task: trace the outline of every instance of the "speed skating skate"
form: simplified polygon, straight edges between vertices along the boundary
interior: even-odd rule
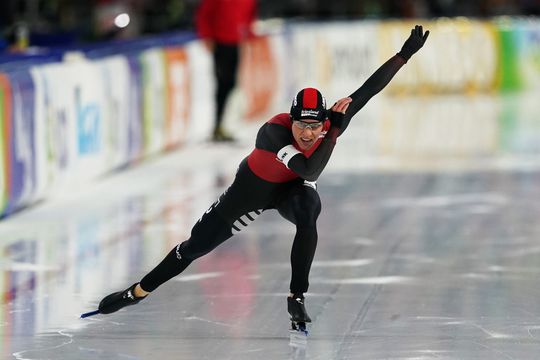
[[[134,294],[134,289],[137,283],[127,289],[123,291],[113,293],[109,295],[102,299],[97,310],[92,311],[90,312],[84,313],[79,317],[84,318],[98,314],[109,314],[117,311],[124,307],[134,305],[135,305],[146,297],[136,297]]]
[[[290,315],[291,325],[291,332],[295,332],[302,335],[307,336],[308,332],[306,324],[311,322],[310,318],[306,311],[304,303],[304,297],[295,295],[295,296],[287,298],[288,310]]]

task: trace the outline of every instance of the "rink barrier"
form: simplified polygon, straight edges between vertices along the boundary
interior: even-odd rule
[[[30,55],[13,55],[0,57],[0,114],[2,121],[0,160],[0,216],[5,216],[54,194],[81,189],[98,177],[186,143],[205,140],[211,130],[214,106],[212,94],[214,88],[211,56],[192,33],[177,33],[156,37],[73,48],[53,49],[46,53]],[[260,121],[273,112],[280,111],[299,88],[309,86],[319,87],[331,102],[351,92],[381,64],[398,51],[412,26],[420,22],[433,33],[419,56],[414,56],[385,90],[385,94],[442,94],[485,93],[530,90],[540,83],[540,70],[537,59],[540,52],[540,20],[520,18],[503,18],[486,21],[458,18],[425,21],[380,21],[309,23],[284,23],[267,34],[249,40],[242,50],[237,104],[233,108],[234,118]],[[482,142],[487,150],[497,146],[491,137]]]
[[[176,43],[167,37],[158,41],[144,41],[126,49],[123,55],[117,48],[105,47],[65,51],[61,61],[42,60],[29,67],[30,60],[18,65],[10,60],[0,64],[0,111],[2,122],[1,152],[0,215],[5,216],[45,198],[61,192],[84,189],[86,184],[108,172],[125,167],[164,150],[178,146],[184,141],[190,112],[190,73],[187,63],[187,42]],[[204,75],[194,79],[204,82]]]

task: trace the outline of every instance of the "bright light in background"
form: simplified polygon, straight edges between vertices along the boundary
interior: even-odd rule
[[[114,24],[119,28],[125,28],[130,22],[130,18],[128,14],[126,13],[122,13],[115,17]]]

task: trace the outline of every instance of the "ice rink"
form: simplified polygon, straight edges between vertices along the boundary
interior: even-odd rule
[[[243,130],[239,146],[194,144],[103,179],[87,191],[46,201],[0,222],[1,271],[0,352],[2,359],[259,359],[448,359],[539,359],[540,349],[540,223],[537,218],[540,211],[540,106],[536,94],[526,95],[376,99],[360,112],[339,142],[330,163],[317,182],[324,208],[319,219],[319,244],[311,275],[311,286],[305,302],[313,321],[307,343],[291,342],[286,304],[290,275],[289,256],[295,227],[268,210],[248,228],[194,264],[180,276],[163,285],[144,302],[111,315],[78,319],[81,313],[95,309],[102,296],[128,287],[153,267],[174,246],[188,237],[192,225],[231,182],[238,162],[252,150],[256,125]]]

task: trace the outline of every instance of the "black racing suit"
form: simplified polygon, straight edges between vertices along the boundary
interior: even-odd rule
[[[328,162],[337,138],[347,127],[352,117],[366,104],[368,100],[384,88],[406,61],[397,54],[383,64],[363,85],[350,96],[352,100],[345,114],[341,128],[333,127],[330,121],[326,120],[320,137],[308,151],[301,151],[293,138],[291,130],[292,121],[289,115],[285,113],[277,115],[263,125],[258,132],[254,151],[240,163],[234,182],[204,214],[193,227],[190,238],[177,246],[149,273],[139,283],[144,290],[151,292],[163,283],[182,272],[192,261],[206,254],[233,235],[246,227],[265,210],[276,209],[286,219],[296,225],[296,232],[291,253],[292,274],[290,288],[291,293],[303,293],[307,291],[309,273],[318,240],[316,222],[321,210],[321,204],[315,182]]]

